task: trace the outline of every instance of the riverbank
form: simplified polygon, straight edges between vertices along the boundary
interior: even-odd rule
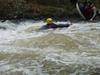
[[[7,20],[14,20],[27,19],[42,20],[49,17],[53,17],[53,18],[58,20],[59,19],[63,20],[64,18],[73,19],[81,19],[81,18],[78,13],[74,4],[71,3],[70,0],[66,1],[67,0],[58,0],[60,1],[52,0],[47,1],[43,0],[44,1],[36,0],[15,0],[17,1],[11,0],[8,1],[4,0],[0,0],[0,8],[1,6],[0,11],[0,19],[4,21]],[[100,1],[96,0],[96,7],[99,8],[100,8],[99,2]],[[98,18],[100,19],[99,16]]]

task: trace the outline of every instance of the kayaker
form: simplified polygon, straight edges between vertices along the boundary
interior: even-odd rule
[[[43,30],[52,28],[53,29],[57,28],[57,27],[56,23],[55,25],[52,18],[48,18],[46,21],[46,25],[43,26],[39,29]]]
[[[62,24],[64,25],[60,24],[62,25],[58,25],[54,23],[52,18],[48,18],[46,21],[47,24],[41,27],[40,30],[51,29],[61,28],[65,27],[69,27],[70,24]]]

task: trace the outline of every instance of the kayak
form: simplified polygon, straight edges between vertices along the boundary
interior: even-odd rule
[[[63,28],[67,28],[72,24],[59,24],[55,26],[56,27],[50,28],[47,26],[49,25],[44,25],[38,30],[43,30],[50,29]]]
[[[96,8],[92,7],[91,8],[87,6],[86,6],[82,3],[77,2],[76,5],[77,10],[80,16],[85,20],[93,20],[95,18],[96,14]],[[86,9],[86,7],[87,7],[87,8]]]

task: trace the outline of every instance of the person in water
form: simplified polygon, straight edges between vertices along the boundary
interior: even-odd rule
[[[41,27],[40,30],[51,29],[61,28],[65,27],[69,27],[70,24],[68,24],[58,25],[54,23],[52,18],[48,18],[46,21],[47,24]]]

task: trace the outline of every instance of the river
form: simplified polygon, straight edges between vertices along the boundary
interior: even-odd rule
[[[100,75],[100,22],[98,22],[94,23],[81,21],[82,22],[72,23],[74,24],[67,28],[65,28],[53,30],[52,29],[48,30],[39,31],[36,29],[45,24],[43,21],[29,21],[25,20],[27,21],[23,21],[15,23],[10,21],[0,22],[0,26],[6,28],[6,30],[2,29],[0,29],[0,75]],[[59,22],[62,23],[66,23],[64,22]]]

